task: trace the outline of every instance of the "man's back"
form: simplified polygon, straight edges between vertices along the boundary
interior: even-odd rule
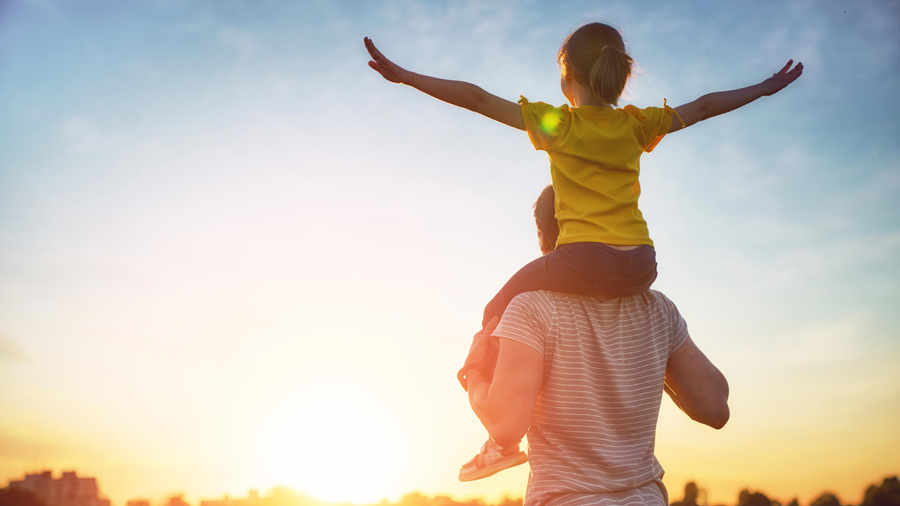
[[[667,504],[667,496],[661,482],[663,470],[654,455],[655,431],[669,356],[689,338],[686,325],[672,302],[661,293],[651,290],[641,294],[609,300],[550,292],[531,292],[518,296],[510,305],[493,335],[497,338],[507,338],[534,348],[543,356],[543,382],[527,435],[532,473],[526,495],[526,505],[641,504]]]

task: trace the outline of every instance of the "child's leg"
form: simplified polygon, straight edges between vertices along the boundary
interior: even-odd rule
[[[459,474],[459,481],[471,481],[487,477],[505,469],[525,463],[528,459],[527,455],[519,449],[519,443],[505,448],[500,447],[496,442],[489,438],[482,447],[481,451],[476,456],[461,467]]]
[[[483,326],[492,318],[501,316],[509,303],[516,295],[529,291],[547,290],[585,295],[616,296],[640,293],[651,286],[657,275],[654,249],[649,246],[641,246],[632,250],[619,250],[600,243],[574,243],[561,246],[554,251],[531,262],[517,272],[504,286],[485,308]]]

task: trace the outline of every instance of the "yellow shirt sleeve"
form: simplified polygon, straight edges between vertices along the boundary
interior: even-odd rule
[[[643,109],[639,109],[631,105],[628,105],[623,108],[631,114],[641,123],[643,137],[642,142],[645,152],[651,152],[667,133],[671,127],[673,116],[673,112],[670,108],[648,107]]]
[[[541,102],[529,102],[522,96],[519,102],[527,133],[536,150],[549,151],[557,139],[565,132],[569,122],[569,109],[567,105],[557,107]]]

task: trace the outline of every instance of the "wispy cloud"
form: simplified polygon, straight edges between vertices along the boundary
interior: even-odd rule
[[[56,16],[60,15],[59,9],[52,0],[27,0],[27,4],[34,6],[38,8],[46,14],[50,14]]]
[[[70,144],[75,149],[81,151],[98,151],[112,148],[119,140],[117,135],[99,128],[95,123],[88,119],[83,117],[70,117],[62,120],[61,131],[63,136]]]
[[[234,49],[241,60],[246,60],[253,56],[256,52],[260,42],[252,32],[232,27],[228,28],[222,28],[218,33],[218,38],[219,42],[226,46]]]
[[[11,362],[15,363],[20,362],[26,362],[32,360],[32,357],[26,352],[13,340],[3,335],[0,335],[0,361]]]

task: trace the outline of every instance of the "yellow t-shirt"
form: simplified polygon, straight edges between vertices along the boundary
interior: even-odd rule
[[[540,102],[530,103],[523,97],[520,101],[524,121],[530,140],[537,150],[547,151],[551,164],[551,176],[555,191],[555,207],[560,233],[557,245],[581,242],[598,242],[615,245],[652,245],[647,226],[638,207],[640,193],[639,176],[640,171],[639,160],[642,152],[650,152],[670,129],[673,111],[670,107],[651,107],[640,109],[630,105],[620,108],[584,106],[570,108],[566,105],[556,107]]]

